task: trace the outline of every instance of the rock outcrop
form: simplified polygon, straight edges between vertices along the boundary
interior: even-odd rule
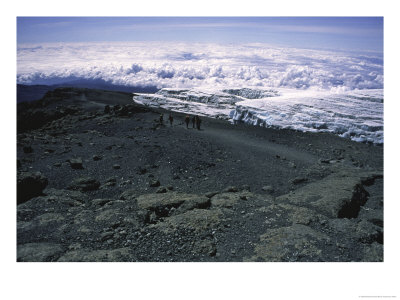
[[[360,176],[343,173],[334,174],[314,183],[309,184],[288,194],[278,197],[276,202],[284,202],[309,207],[323,214],[333,218],[353,218],[357,217],[361,206],[365,204],[368,198],[368,194],[362,185]]]

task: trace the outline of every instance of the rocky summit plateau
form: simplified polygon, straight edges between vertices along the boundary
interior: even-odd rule
[[[96,262],[101,261],[138,262],[318,262],[383,261],[383,146],[359,143],[327,133],[314,133],[258,127],[239,123],[234,125],[225,120],[202,117],[201,130],[185,126],[183,114],[172,112],[173,121],[170,125],[168,111],[134,104],[131,93],[68,87],[48,91],[41,100],[17,105],[17,262]]]

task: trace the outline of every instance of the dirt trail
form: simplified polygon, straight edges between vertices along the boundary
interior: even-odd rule
[[[231,129],[211,128],[199,132],[199,134],[207,135],[209,138],[220,141],[230,146],[241,153],[246,157],[252,154],[257,153],[272,156],[277,156],[285,157],[290,160],[297,161],[307,164],[312,164],[319,160],[317,156],[299,150],[285,145],[277,144],[264,139],[258,138],[258,139],[232,127]]]

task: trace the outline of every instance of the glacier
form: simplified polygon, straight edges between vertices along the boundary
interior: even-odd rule
[[[201,89],[203,88],[180,89],[164,88],[154,94],[134,94],[133,100],[138,103],[153,107],[158,107],[173,111],[225,119],[235,124],[240,122],[257,126],[297,130],[305,132],[329,132],[359,142],[367,142],[377,144],[383,144],[383,89],[354,90],[343,92],[338,92],[314,90],[305,90],[278,88],[265,88],[261,89],[249,88]]]

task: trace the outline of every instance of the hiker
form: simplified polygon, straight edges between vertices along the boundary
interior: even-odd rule
[[[170,126],[172,126],[173,122],[173,117],[171,113],[170,112],[169,117]]]
[[[160,114],[159,120],[160,124],[163,124],[163,114]]]
[[[193,130],[195,128],[196,120],[197,116],[193,116],[192,119],[192,124]]]
[[[185,121],[187,129],[188,129],[188,127],[190,120],[190,116],[188,115],[185,116]]]
[[[196,126],[199,131],[200,129],[201,121],[200,117],[196,116]]]

